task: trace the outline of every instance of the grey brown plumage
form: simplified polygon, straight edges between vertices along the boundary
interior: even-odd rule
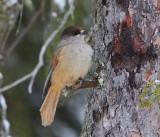
[[[84,77],[87,73],[91,65],[91,61],[93,53],[93,51],[91,47],[84,40],[84,35],[82,35],[82,32],[84,32],[81,27],[74,26],[69,28],[65,29],[63,33],[54,57],[52,61],[52,66],[50,71],[50,75],[48,76],[47,81],[45,84],[44,93],[44,95],[46,95],[45,99],[41,107],[40,112],[43,126],[49,126],[52,122],[54,118],[59,97],[62,90],[65,86],[72,86],[76,83],[79,78],[84,78]]]

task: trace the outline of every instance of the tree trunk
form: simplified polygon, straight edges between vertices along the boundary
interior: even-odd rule
[[[96,73],[98,73],[98,79],[100,84],[100,88],[96,88],[88,92],[88,104],[86,108],[86,115],[81,137],[160,137],[160,111],[159,102],[157,101],[151,104],[149,108],[143,107],[138,107],[138,103],[140,103],[139,96],[146,88],[146,91],[152,93],[156,86],[151,84],[147,89],[146,87],[147,84],[157,79],[159,68],[159,58],[160,52],[159,48],[160,44],[160,0],[95,0],[93,3],[94,12],[93,17],[94,22],[92,39],[94,43],[95,56],[94,60],[96,68]]]

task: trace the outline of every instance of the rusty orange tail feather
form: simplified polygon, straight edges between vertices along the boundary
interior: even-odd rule
[[[60,90],[56,89],[55,88],[52,84],[51,87],[50,87],[46,97],[40,109],[40,113],[43,127],[44,126],[48,126],[51,125],[52,121],[53,122],[57,106],[57,105],[61,91],[62,90],[58,89]]]

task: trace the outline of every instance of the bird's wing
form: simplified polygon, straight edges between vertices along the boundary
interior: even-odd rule
[[[56,67],[58,63],[58,57],[60,52],[62,48],[62,46],[58,48],[56,53],[55,54],[53,59],[52,60],[49,71],[47,78],[46,78],[44,86],[43,91],[42,97],[44,98],[46,96],[51,85],[51,79],[52,73]]]

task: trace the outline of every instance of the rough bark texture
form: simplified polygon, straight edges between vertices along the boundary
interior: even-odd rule
[[[95,64],[98,74],[98,78],[102,88],[96,88],[88,92],[88,105],[86,109],[86,116],[81,137],[156,137],[160,136],[160,108],[158,102],[154,103],[149,109],[137,107],[139,94],[145,85],[151,80],[157,79],[159,66],[159,61],[158,57],[160,52],[159,48],[160,44],[160,0],[95,0],[93,3],[94,12],[93,16],[94,22],[92,39],[94,43],[95,57]]]

